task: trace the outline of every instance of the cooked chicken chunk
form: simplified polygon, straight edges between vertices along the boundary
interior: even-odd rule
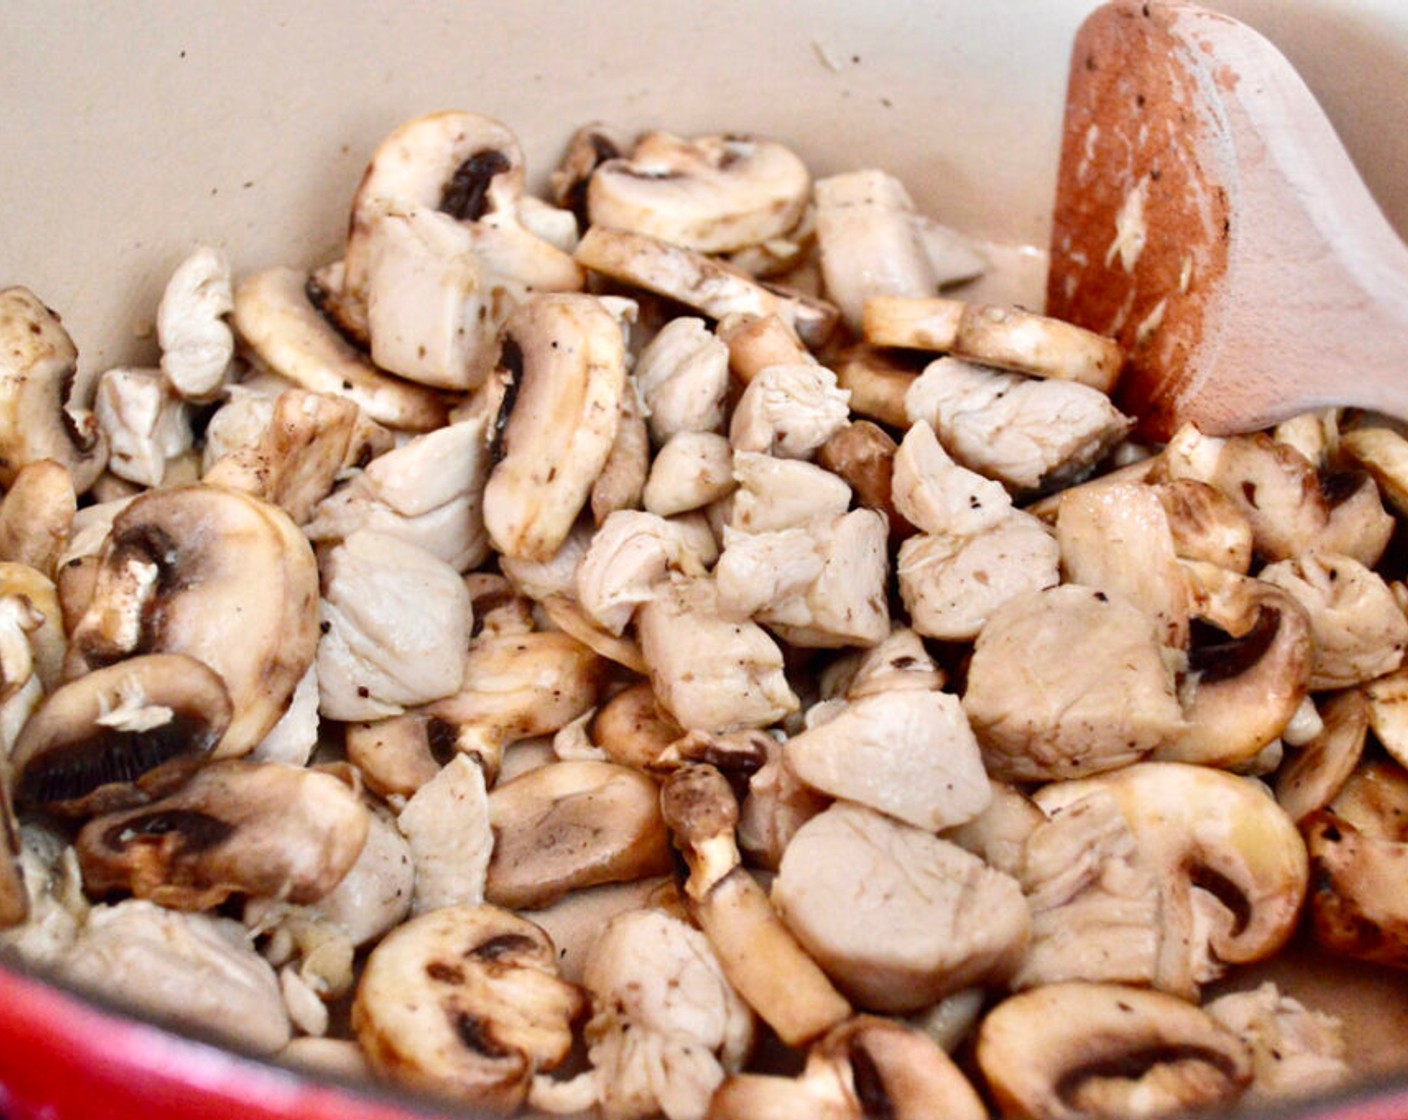
[[[905,409],[911,423],[924,419],[931,424],[947,450],[964,466],[999,480],[1015,491],[1032,491],[1071,481],[1089,470],[1130,430],[1131,420],[1119,413],[1103,393],[1075,382],[1032,379],[983,367],[953,358],[942,358],[930,364],[905,394]]]
[[[838,388],[835,373],[816,363],[767,366],[752,378],[735,407],[730,424],[729,438],[736,451],[764,452],[787,458],[806,459],[846,425],[849,418],[849,391]]]
[[[852,493],[848,484],[831,472],[809,463],[779,458],[760,453],[736,452],[733,457],[733,472],[739,486],[732,499],[731,527],[752,533],[759,533],[804,525],[816,518],[840,516],[849,509]]]
[[[1138,760],[1179,729],[1183,721],[1172,674],[1148,617],[1132,604],[1091,589],[1068,585],[1017,596],[996,611],[978,636],[962,701],[983,749],[984,759],[992,776],[1013,781],[1038,781],[1100,773]]]
[[[658,446],[681,432],[717,432],[722,426],[729,381],[727,345],[710,332],[702,319],[683,316],[669,321],[639,354],[634,370],[651,435]]]
[[[955,845],[861,806],[839,802],[801,827],[784,854],[771,895],[785,923],[839,987],[860,1006],[877,1011],[906,1012],[926,1007],[944,995],[984,980],[1000,980],[1019,958],[1028,936],[1029,914],[1017,882]]]
[[[576,597],[585,612],[608,633],[622,635],[639,605],[651,599],[672,572],[691,576],[704,574],[703,565],[691,547],[684,529],[654,514],[632,510],[619,510],[610,514],[594,535],[576,571]]]
[[[1325,1092],[1349,1079],[1351,1071],[1347,1059],[1347,1047],[1338,1018],[1308,1009],[1295,999],[1283,994],[1269,981],[1252,990],[1230,993],[1209,1002],[1204,1008],[1211,1017],[1240,1036],[1252,1049],[1253,1081],[1242,1101],[1248,1103],[1290,1099]]]
[[[411,797],[397,818],[397,826],[409,843],[415,868],[413,912],[424,913],[439,907],[483,902],[488,866],[494,845],[484,771],[465,754],[457,754],[442,770]]]
[[[94,407],[97,420],[109,443],[108,469],[119,477],[144,486],[159,486],[164,478],[168,462],[191,448],[193,440],[188,406],[173,390],[158,370],[124,368],[109,369],[99,378]]]
[[[391,536],[359,529],[328,553],[323,564],[323,595],[320,608],[324,631],[318,645],[317,662],[322,714],[332,719],[365,720],[399,714],[408,705],[422,704],[452,694],[459,688],[467,661],[472,614],[468,593],[458,573],[446,563],[422,549]]]
[[[339,540],[360,529],[369,529],[398,538],[426,550],[461,572],[477,567],[488,556],[489,544],[482,517],[482,497],[489,466],[489,445],[486,436],[487,419],[481,415],[411,439],[403,445],[374,459],[346,485],[320,502],[303,531],[313,541]]]
[[[671,436],[652,461],[642,495],[642,502],[647,511],[665,517],[701,508],[731,493],[735,487],[732,451],[726,437],[714,432],[681,432]]]
[[[218,391],[234,355],[234,336],[225,319],[234,309],[230,264],[223,254],[208,247],[198,248],[177,267],[167,284],[158,308],[156,327],[158,341],[162,351],[161,371],[183,398],[207,400]]]
[[[783,748],[785,764],[791,772],[812,787],[830,796],[848,799],[933,832],[969,820],[987,806],[991,793],[976,741],[957,697],[934,691],[906,690],[867,696],[847,704],[836,716],[791,738]]]
[[[923,533],[968,538],[993,527],[1005,519],[1012,508],[1012,499],[1001,484],[957,464],[942,447],[929,424],[922,419],[911,426],[895,453],[891,489],[895,509]]]

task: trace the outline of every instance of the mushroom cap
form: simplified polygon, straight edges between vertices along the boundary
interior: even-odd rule
[[[49,694],[23,728],[11,755],[17,801],[67,815],[84,816],[142,804],[171,791],[208,757],[225,734],[234,711],[223,679],[204,663],[183,653],[139,655],[86,673],[62,685]]]
[[[329,773],[281,764],[225,760],[207,765],[174,793],[140,808],[94,817],[81,829],[75,843],[87,890],[97,893],[118,888],[175,909],[208,909],[235,893],[299,902],[314,902],[335,888],[358,858],[369,832],[369,814],[355,791]]]
[[[1234,1103],[1252,1081],[1251,1055],[1243,1041],[1196,1006],[1164,993],[1117,985],[1070,982],[1042,986],[1008,998],[987,1015],[979,1030],[975,1059],[1003,1116],[1049,1120],[1101,1117],[1159,1116],[1199,1108],[1227,1107]]]
[[[1294,824],[1261,783],[1207,767],[1174,762],[1144,762],[1094,777],[1044,786],[1033,797],[1048,815],[1091,794],[1112,795],[1134,836],[1141,862],[1153,870],[1160,894],[1160,950],[1154,983],[1161,989],[1183,995],[1196,994],[1203,952],[1210,954],[1211,968],[1263,959],[1280,949],[1294,932],[1310,878],[1306,846]]]
[[[92,412],[73,409],[70,397],[76,380],[77,350],[57,315],[26,288],[0,288],[0,486],[11,487],[20,468],[39,459],[54,459],[69,469],[76,494],[87,491],[106,466],[107,444]]]
[[[251,495],[203,483],[141,493],[117,515],[101,556],[90,605],[71,635],[70,654],[82,668],[94,668],[140,652],[186,653],[214,669],[225,682],[235,714],[215,753],[223,757],[243,754],[257,745],[281,716],[314,657],[318,639],[318,573],[312,547],[285,512]]]
[[[583,992],[557,977],[555,947],[546,933],[531,922],[492,905],[443,907],[401,925],[380,942],[368,958],[352,1008],[352,1027],[373,1068],[379,1073],[439,1094],[451,1095],[506,1113],[523,1102],[535,1071],[553,1069],[567,1057],[572,1045],[572,1023],[586,1007]]]

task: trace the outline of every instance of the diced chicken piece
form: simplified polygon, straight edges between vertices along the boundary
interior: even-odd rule
[[[233,333],[225,319],[234,309],[230,264],[223,254],[206,246],[193,251],[173,272],[158,307],[156,330],[161,351],[161,371],[172,386],[186,399],[208,400],[218,392],[235,353]]]
[[[682,528],[662,518],[644,511],[622,510],[613,512],[592,537],[590,544],[576,571],[577,600],[588,615],[607,632],[619,636],[624,632],[639,604],[649,601],[672,572],[688,576],[704,574]]]
[[[419,915],[443,906],[483,903],[487,871],[494,843],[484,771],[465,754],[457,754],[441,771],[414,794],[397,817],[397,826],[409,843],[415,868],[413,911]]]
[[[28,965],[35,968],[50,968],[61,961],[74,943],[87,919],[90,905],[83,891],[82,877],[74,848],[62,835],[38,824],[24,823],[19,828],[19,863],[28,900],[28,917],[24,922],[0,932],[0,945],[13,952]]]
[[[202,451],[202,473],[206,472],[218,461],[237,449],[257,444],[273,419],[277,394],[266,393],[236,384],[227,388],[228,398],[211,417],[205,429]]]
[[[752,1046],[755,1034],[753,1013],[726,980],[707,937],[692,926],[659,910],[641,909],[613,918],[593,947],[584,972],[584,983],[592,997],[592,1015],[584,1030],[602,1117],[624,1120],[662,1115],[669,1120],[704,1120],[711,1096],[726,1074],[740,1069]]]
[[[353,866],[333,890],[305,908],[315,919],[332,926],[342,933],[350,946],[361,946],[378,939],[404,920],[410,914],[416,874],[415,860],[410,846],[389,814],[371,812],[367,839]]]
[[[454,693],[460,686],[467,664],[472,611],[468,592],[455,569],[424,550],[385,534],[359,529],[328,553],[323,562],[323,594],[320,609],[324,632],[318,644],[317,662],[322,714],[334,720],[365,720],[400,714],[406,706],[426,703]]]
[[[835,374],[817,363],[767,366],[753,377],[737,403],[730,423],[729,438],[735,450],[767,453],[786,458],[807,459],[849,421],[849,392],[838,387]]]
[[[990,781],[991,799],[985,809],[966,823],[942,831],[941,835],[983,859],[988,865],[1020,880],[1029,838],[1046,818],[1033,800],[1017,787],[1001,781]]]
[[[817,518],[840,516],[849,510],[852,494],[850,486],[830,471],[806,462],[776,458],[766,454],[739,452],[733,455],[733,474],[739,486],[733,497],[730,525],[751,534],[802,526]]]
[[[786,766],[782,744],[768,735],[767,762],[749,777],[747,795],[741,804],[737,834],[739,847],[748,853],[756,866],[776,871],[783,853],[799,827],[830,804],[830,799],[804,783]]]
[[[563,979],[576,984],[582,984],[584,968],[593,947],[610,921],[618,915],[652,906],[670,911],[673,904],[678,904],[678,889],[672,876],[658,876],[571,890],[553,905],[533,910],[531,919],[550,936],[558,951],[558,972]]]
[[[1252,1052],[1253,1083],[1240,1101],[1245,1104],[1301,1098],[1325,1092],[1347,1081],[1352,1073],[1339,1018],[1309,1009],[1298,1001],[1281,993],[1274,983],[1266,982],[1254,989],[1220,996],[1204,1005],[1208,1015],[1243,1038]]]
[[[976,740],[956,696],[939,692],[907,690],[867,696],[847,704],[836,716],[791,738],[784,747],[784,762],[795,776],[825,794],[859,803],[932,832],[970,820],[987,806],[992,792]]]
[[[1020,782],[1075,777],[1110,770],[1140,759],[1184,726],[1172,672],[1148,616],[1130,603],[1090,589],[1068,585],[1014,597],[993,614],[979,635],[970,664],[963,704],[983,749],[984,760],[994,778]]]
[[[544,562],[500,555],[500,569],[522,595],[534,600],[541,601],[556,595],[572,598],[576,596],[576,571],[591,542],[593,530],[589,522],[579,522],[553,556]]]
[[[682,728],[715,731],[767,726],[799,708],[800,703],[786,681],[781,650],[760,626],[748,621],[730,621],[720,616],[715,592],[706,581],[673,585],[670,592],[643,605],[637,615],[637,630],[657,699]]]
[[[1165,644],[1178,650],[1188,647],[1190,594],[1176,551],[1176,545],[1162,499],[1154,488],[1138,482],[1069,491],[1061,501],[1055,530],[1066,580],[1125,598],[1147,612]]]
[[[237,1044],[259,1053],[273,1053],[289,1043],[291,1029],[276,976],[271,966],[249,946],[243,926],[232,920],[166,909],[144,900],[129,899],[112,906],[94,907],[75,945],[59,965],[61,975],[78,986],[103,992],[108,998],[140,1008],[148,1014],[198,1030],[219,1033]]]
[[[702,318],[682,317],[669,321],[641,351],[634,369],[651,435],[657,444],[663,444],[680,432],[718,432],[722,427],[729,382],[727,345],[710,332]]]
[[[734,478],[732,449],[725,436],[713,432],[680,432],[671,437],[657,453],[652,463],[642,496],[644,508],[650,512],[665,517],[702,508],[732,493],[737,484]]]
[[[1312,553],[1293,560],[1284,560],[1264,567],[1258,577],[1286,591],[1305,608],[1310,620],[1314,649],[1310,686],[1314,690],[1350,687],[1393,672],[1402,665],[1408,642],[1408,621],[1384,578],[1349,556],[1327,553]]]
[[[490,550],[482,512],[483,491],[489,468],[489,445],[486,435],[487,418],[479,416],[412,438],[401,446],[374,459],[347,484],[320,502],[303,531],[313,541],[339,540],[362,528],[393,536],[430,552],[460,572],[482,565]]]
[[[1001,484],[957,464],[942,447],[929,424],[922,419],[911,426],[895,454],[891,488],[895,509],[923,533],[970,537],[993,527],[1005,519],[1012,508],[1011,497]]]
[[[771,893],[785,924],[843,992],[869,1011],[906,1012],[929,1006],[943,996],[980,982],[1001,982],[1020,958],[1028,936],[1029,914],[1018,883],[952,843],[858,805],[839,802],[802,826],[785,852]]]
[[[900,592],[915,629],[924,636],[954,641],[970,641],[978,635],[989,618],[1004,604],[1018,596],[1055,587],[1059,582],[1059,546],[1048,528],[1038,519],[1022,511],[1010,510],[1001,521],[970,536],[914,535],[902,543],[896,561]]]
[[[189,450],[193,442],[188,406],[171,388],[159,371],[124,367],[107,370],[98,380],[94,407],[97,420],[109,443],[108,469],[119,477],[144,486],[159,486],[163,482],[168,462]]]
[[[905,394],[905,409],[910,422],[928,421],[955,460],[1020,492],[1048,488],[1074,480],[1089,470],[1129,431],[1133,423],[1114,408],[1106,394],[1075,382],[1027,378],[952,358],[941,358],[930,364]]]
[[[843,697],[848,700],[855,700],[868,695],[913,689],[921,691],[941,689],[946,681],[946,676],[933,660],[918,633],[907,627],[895,627],[887,637],[869,650],[857,651],[832,663],[821,675],[821,695],[825,698]]]
[[[792,528],[766,532],[747,533],[725,528],[723,551],[714,570],[720,609],[730,617],[749,617],[804,593],[822,573],[822,559],[812,532],[805,528]]]
[[[1052,812],[1027,839],[1020,879],[1032,913],[1032,937],[1027,953],[1011,984],[1018,989],[1071,980],[1103,981],[1147,984],[1155,980],[1160,949],[1159,893],[1155,870],[1140,859],[1137,842],[1113,796],[1097,792]]]

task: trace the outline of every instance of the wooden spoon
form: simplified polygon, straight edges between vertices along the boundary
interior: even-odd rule
[[[1047,312],[1118,339],[1131,357],[1116,398],[1151,438],[1164,439],[1189,420],[1211,435],[1250,430],[1328,404],[1358,406],[1408,418],[1408,251],[1372,199],[1315,99],[1284,57],[1257,33],[1227,17],[1179,0],[1116,0],[1093,12],[1078,32],[1071,61],[1047,290]]]

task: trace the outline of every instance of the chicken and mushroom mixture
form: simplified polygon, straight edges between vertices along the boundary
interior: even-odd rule
[[[485,1108],[621,1120],[792,1117],[1132,1117],[1296,1096],[1346,1081],[1357,1067],[1340,1021],[1253,970],[1290,946],[1408,968],[1408,588],[1393,535],[1408,506],[1408,439],[1382,418],[1333,412],[1230,438],[1183,429],[1164,447],[1145,444],[1113,400],[1123,356],[1111,341],[1027,310],[964,299],[988,264],[982,246],[917,211],[902,183],[873,167],[817,179],[783,143],[583,127],[539,198],[510,129],[467,111],[410,120],[378,148],[354,198],[344,253],[311,273],[281,266],[234,278],[223,255],[203,247],[175,270],[157,312],[158,362],[103,372],[86,396],[60,317],[24,288],[0,291],[0,728],[4,758],[0,941],[28,965],[286,1063],[397,1083]]]

